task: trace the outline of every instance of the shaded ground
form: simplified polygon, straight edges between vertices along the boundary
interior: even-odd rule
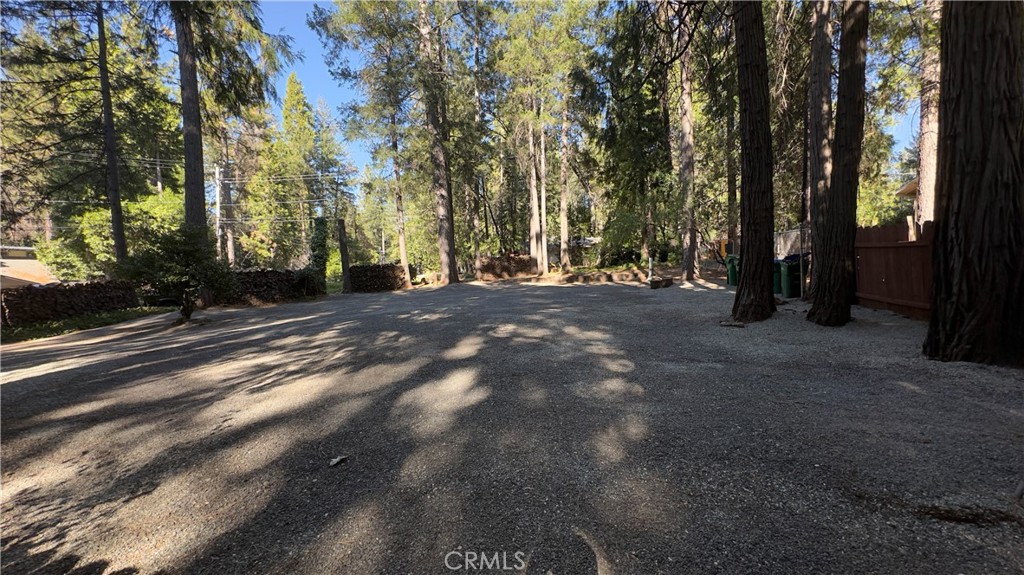
[[[525,553],[528,573],[578,574],[737,573],[1019,573],[1024,571],[1024,519],[1010,497],[1024,466],[1024,372],[928,361],[918,356],[925,324],[859,308],[850,327],[825,329],[804,321],[800,304],[784,306],[773,320],[739,329],[718,326],[730,309],[732,292],[712,283],[653,291],[626,285],[557,286],[504,283],[387,294],[361,294],[261,309],[227,309],[208,312],[205,325],[169,328],[170,314],[2,349],[3,573],[247,573],[439,574],[469,551]]]

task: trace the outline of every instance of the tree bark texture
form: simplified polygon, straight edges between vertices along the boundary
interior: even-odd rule
[[[741,175],[740,222],[743,240],[739,281],[732,311],[733,318],[740,322],[754,322],[769,318],[776,309],[772,287],[774,238],[773,156],[771,139],[767,57],[761,2],[736,2],[733,6],[738,72],[741,144]]]
[[[940,133],[931,315],[924,353],[939,360],[1024,365],[1024,219],[1024,2],[955,2],[942,5]]]
[[[846,0],[844,4],[840,42],[839,77],[834,151],[837,164],[828,194],[823,196],[824,202],[818,202],[819,224],[815,228],[814,300],[806,319],[825,326],[842,326],[851,320],[851,307],[855,294],[855,260],[856,210],[864,129],[866,64],[869,9],[867,1]]]
[[[810,190],[808,204],[812,235],[811,240],[811,252],[816,262],[819,249],[815,239],[826,232],[821,228],[824,224],[819,208],[825,205],[831,185],[832,165],[832,86],[831,82],[833,37],[830,20],[831,0],[818,0],[813,3],[811,14],[811,42],[808,87],[807,145],[808,149],[808,177]],[[813,300],[816,271],[812,276],[810,293]]]

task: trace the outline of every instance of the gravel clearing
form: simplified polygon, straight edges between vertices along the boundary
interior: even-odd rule
[[[1024,510],[1011,499],[1024,467],[1024,371],[928,361],[919,354],[925,323],[855,307],[855,322],[843,328],[823,328],[804,321],[805,304],[789,302],[770,320],[740,328],[719,326],[731,309],[733,290],[709,281],[652,291],[635,285],[551,285],[504,282],[381,294],[338,295],[308,303],[197,312],[198,325],[171,327],[172,315],[154,316],[101,329],[2,347],[2,568],[4,575],[36,573],[385,574],[499,573],[501,568],[465,568],[472,555],[505,553],[505,565],[530,574],[839,573],[1024,573]]]

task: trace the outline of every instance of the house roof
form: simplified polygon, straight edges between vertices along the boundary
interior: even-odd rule
[[[918,190],[918,180],[919,179],[915,178],[903,185],[896,193],[897,196],[906,197],[916,197]]]
[[[46,285],[59,283],[58,279],[52,275],[42,263],[34,259],[11,259],[5,258],[0,260],[0,288],[7,289],[32,285]]]

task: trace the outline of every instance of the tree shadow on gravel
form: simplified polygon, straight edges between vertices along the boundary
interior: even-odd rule
[[[891,517],[878,518],[838,495],[834,479],[866,465],[871,454],[841,447],[866,435],[849,423],[870,407],[882,423],[897,415],[872,383],[884,377],[880,371],[837,393],[817,383],[835,366],[812,367],[795,378],[788,358],[756,358],[718,339],[717,315],[728,311],[729,293],[663,293],[622,286],[564,287],[507,284],[453,286],[443,290],[333,297],[309,303],[212,312],[206,326],[102,332],[99,338],[73,338],[58,353],[41,346],[5,351],[3,475],[3,572],[61,572],[88,567],[95,572],[372,574],[449,572],[448,564],[474,554],[524,553],[523,573],[670,573],[783,567],[797,561],[813,570],[878,570],[904,541],[874,535]],[[974,548],[972,560],[1001,569],[1021,555]],[[919,568],[954,560],[963,549],[952,544],[910,564]],[[883,454],[887,461],[916,463],[944,452],[908,453],[898,445]],[[917,486],[915,478],[865,479],[874,488]],[[1005,525],[981,538],[995,548],[1014,539]],[[674,306],[679,297],[697,297],[707,304],[683,313]],[[940,529],[917,525],[917,537],[949,538]],[[678,338],[659,328],[667,321],[687,327]],[[915,411],[910,418],[924,425],[937,416]],[[762,337],[754,326],[735,338]],[[961,414],[947,407],[942,416],[955,422]],[[1014,420],[1003,417],[995,428],[999,433]],[[838,520],[823,524],[819,509]],[[851,525],[867,534],[849,535]]]

